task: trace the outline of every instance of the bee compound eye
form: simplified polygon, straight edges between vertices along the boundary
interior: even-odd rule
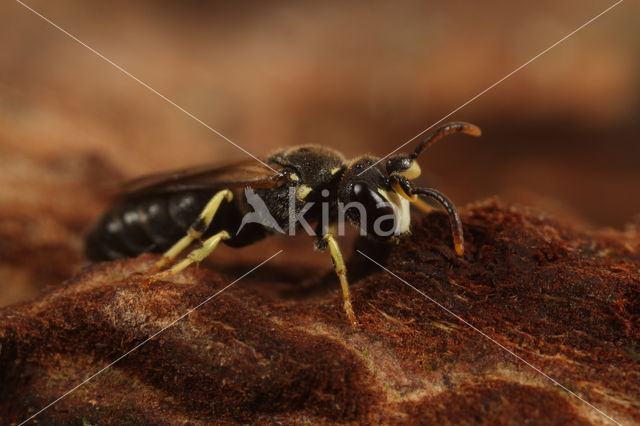
[[[377,190],[364,182],[355,182],[351,188],[350,193],[350,204],[355,202],[355,205],[349,207],[353,209],[351,215],[359,224],[361,229],[369,236],[383,238],[392,236],[396,227],[396,217],[394,208]]]

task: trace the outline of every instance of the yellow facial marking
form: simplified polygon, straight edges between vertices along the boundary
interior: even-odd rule
[[[398,193],[395,191],[388,191],[378,188],[378,193],[390,203],[396,206],[394,214],[396,215],[396,229],[394,233],[396,235],[400,235],[409,231],[411,219],[410,214],[410,203]]]
[[[303,201],[308,195],[312,190],[312,188],[306,185],[301,185],[296,191],[296,196],[298,200]]]
[[[296,182],[300,180],[298,176],[296,175],[298,174],[292,173],[290,174],[289,175],[289,179],[293,181],[297,181]]]
[[[413,160],[411,166],[407,169],[403,171],[399,172],[399,174],[400,174],[411,180],[416,178],[420,176],[421,172],[421,170],[418,164],[414,161]]]
[[[342,168],[343,167],[337,167],[335,168],[330,171],[331,175],[334,175],[339,172]]]

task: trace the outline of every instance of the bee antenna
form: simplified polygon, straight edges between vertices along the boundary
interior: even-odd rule
[[[412,188],[413,194],[419,194],[424,195],[436,201],[443,206],[449,216],[456,253],[460,256],[462,256],[464,252],[464,239],[462,225],[459,215],[453,203],[445,196],[437,190],[429,188]]]
[[[412,159],[415,159],[426,149],[445,136],[455,133],[462,133],[477,137],[481,135],[481,129],[477,126],[470,123],[462,122],[452,122],[443,125],[438,128],[421,141],[415,149],[408,157]]]

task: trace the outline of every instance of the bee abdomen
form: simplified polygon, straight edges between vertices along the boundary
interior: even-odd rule
[[[185,234],[189,227],[193,223],[208,200],[210,196],[206,194],[194,193],[177,193],[170,196],[161,196],[145,198],[115,205],[103,215],[89,233],[86,239],[85,251],[88,258],[93,261],[110,260],[126,257],[134,257],[145,252],[163,252]]]

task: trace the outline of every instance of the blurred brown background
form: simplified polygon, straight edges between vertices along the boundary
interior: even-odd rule
[[[29,0],[29,5],[251,152],[261,157],[278,147],[306,143],[326,144],[341,150],[349,157],[368,152],[383,156],[612,4],[608,1],[526,2],[417,2],[244,2],[98,2]],[[36,296],[43,286],[58,284],[82,264],[81,243],[83,231],[104,206],[101,189],[137,175],[195,164],[243,159],[245,155],[14,1],[1,3],[0,12],[0,305]],[[432,148],[421,160],[427,180],[450,196],[459,206],[495,195],[506,201],[534,207],[560,218],[591,227],[625,227],[640,211],[640,119],[640,4],[628,0],[450,118],[475,122],[485,131],[481,139],[456,137]]]

